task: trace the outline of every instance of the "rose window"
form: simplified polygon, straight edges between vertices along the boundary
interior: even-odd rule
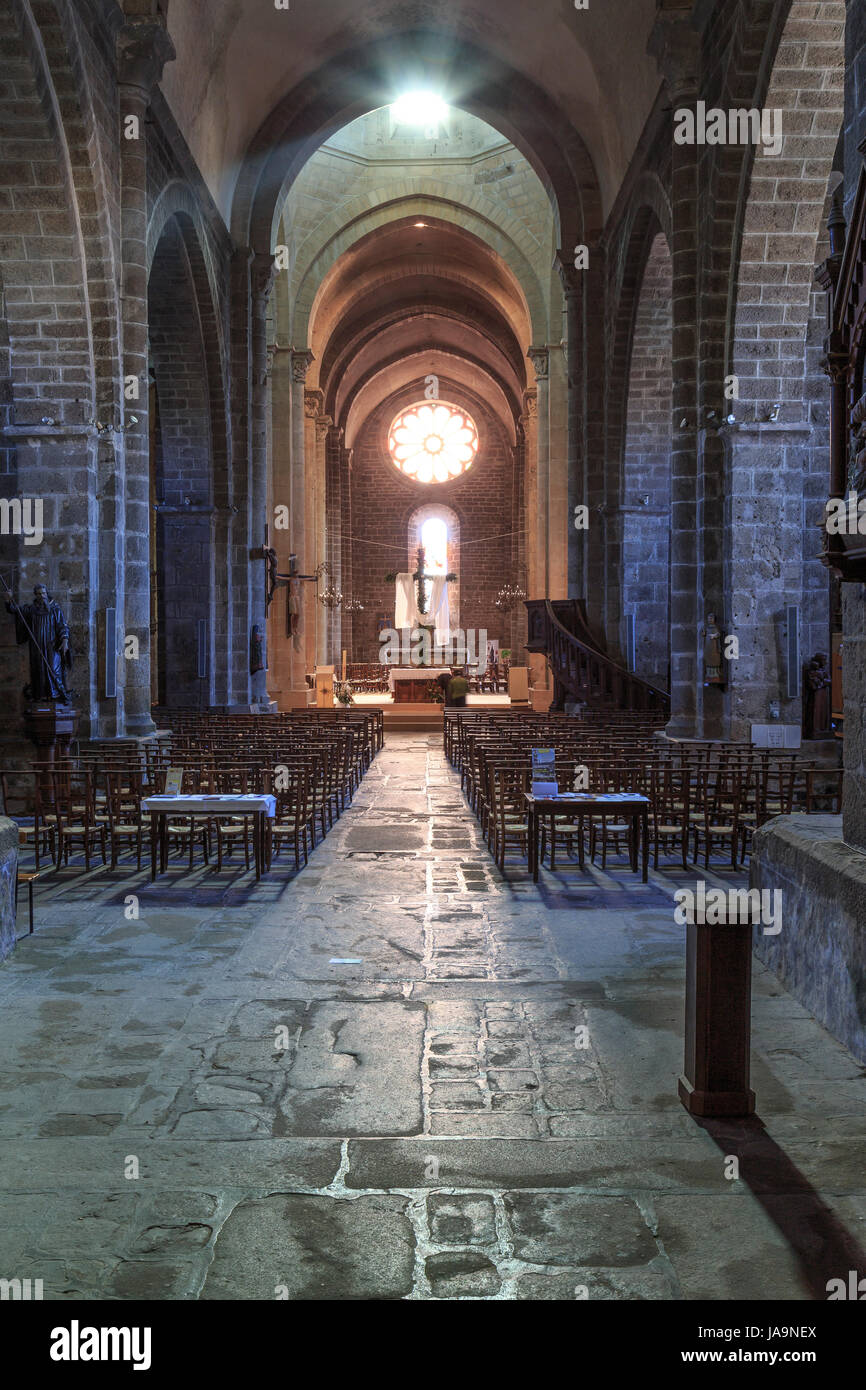
[[[473,464],[478,448],[478,433],[474,422],[465,410],[437,401],[425,402],[414,405],[397,416],[390,429],[388,445],[391,458],[397,467],[410,478],[420,483],[444,483],[463,474]]]

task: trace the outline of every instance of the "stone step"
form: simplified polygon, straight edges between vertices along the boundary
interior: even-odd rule
[[[385,706],[384,711],[384,726],[386,731],[422,731],[441,732],[443,724],[443,705],[430,702]]]

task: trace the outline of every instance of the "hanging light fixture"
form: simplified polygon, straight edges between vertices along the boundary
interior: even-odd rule
[[[359,599],[352,598],[346,598],[343,603],[343,611],[350,614],[359,613],[364,611],[364,606]]]
[[[343,594],[332,583],[318,595],[319,601],[331,611],[341,606],[343,602]]]
[[[510,613],[522,602],[526,600],[527,595],[524,589],[518,585],[507,584],[500,589],[495,600],[495,606],[504,613]]]

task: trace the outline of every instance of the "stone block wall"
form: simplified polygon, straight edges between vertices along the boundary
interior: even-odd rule
[[[18,825],[7,817],[0,817],[0,961],[6,958],[14,948],[16,937],[15,886],[17,871],[18,849]]]
[[[636,673],[660,688],[668,689],[669,631],[669,540],[671,416],[672,402],[671,333],[672,266],[664,234],[656,234],[644,271],[632,341],[625,448],[621,493],[623,589],[622,594],[624,613],[634,615],[636,632]]]
[[[839,816],[807,816],[777,817],[756,833],[751,862],[751,886],[782,893],[782,928],[776,936],[757,931],[754,946],[759,957],[773,969],[787,989],[862,1061],[866,1061],[866,875],[866,856],[843,843]]]
[[[866,614],[865,587],[858,584],[844,585],[843,606],[843,655],[845,724],[844,729],[845,793],[843,811],[844,838],[848,844],[866,852]],[[846,213],[850,212],[862,165],[862,153],[857,149],[866,136],[866,14],[860,0],[850,0],[847,10],[845,131]]]

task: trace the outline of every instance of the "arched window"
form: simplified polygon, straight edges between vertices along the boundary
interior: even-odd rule
[[[443,517],[434,515],[427,518],[421,527],[421,543],[426,553],[425,573],[431,576],[445,575],[448,571],[448,527]]]
[[[420,483],[444,483],[459,476],[471,467],[478,449],[478,433],[474,422],[465,410],[440,401],[423,401],[397,415],[389,431],[388,448],[393,462],[405,475]]]
[[[437,502],[416,508],[408,518],[407,551],[408,571],[412,573],[416,571],[418,546],[423,546],[425,553],[424,573],[430,579],[449,574],[456,575],[456,579],[448,585],[449,612],[452,629],[459,626],[460,602],[460,547],[461,525],[459,515],[451,508]],[[430,592],[429,580],[426,588]]]

